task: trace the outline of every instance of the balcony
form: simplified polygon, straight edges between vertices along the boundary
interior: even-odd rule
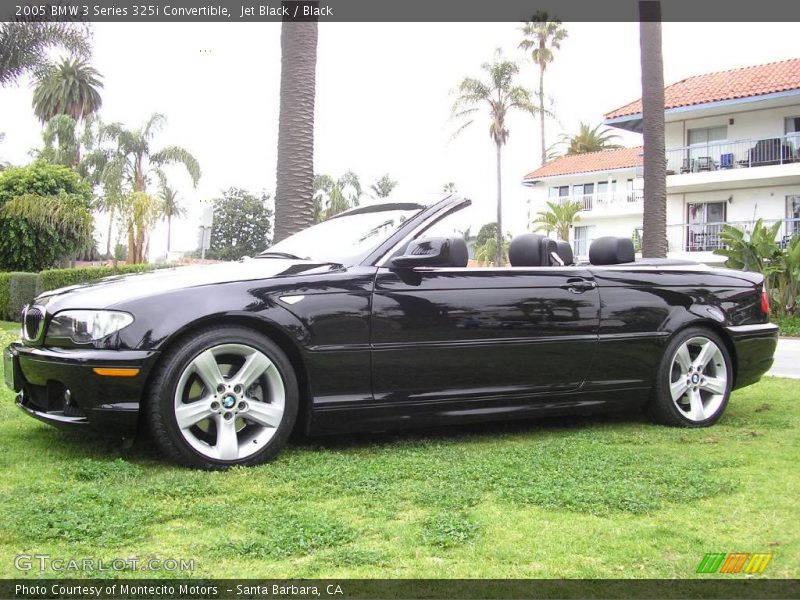
[[[709,223],[688,223],[668,225],[667,234],[670,252],[711,252],[724,247],[720,235],[724,225],[730,225],[747,232],[752,231],[755,221],[733,221]],[[763,220],[764,225],[770,226],[777,222],[783,223],[776,236],[776,240],[781,247],[786,247],[793,236],[800,234],[800,219],[794,218],[792,219],[779,219]]]
[[[668,149],[666,153],[668,175],[678,175],[725,170],[743,169],[755,167],[780,165],[800,162],[800,132],[777,137],[731,141],[712,142]]]
[[[641,212],[642,190],[635,190],[622,193],[618,192],[608,193],[582,194],[570,196],[562,196],[557,199],[561,205],[567,202],[576,202],[580,204],[583,212],[599,211],[599,210],[611,212],[615,214],[619,214],[629,212]]]

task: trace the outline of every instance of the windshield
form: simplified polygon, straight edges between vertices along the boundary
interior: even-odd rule
[[[384,209],[377,207],[366,207],[353,213],[329,219],[295,234],[268,248],[260,256],[268,258],[272,255],[338,263],[346,265],[376,248],[407,220],[417,214],[424,208],[420,205],[406,204],[401,208],[389,205]]]

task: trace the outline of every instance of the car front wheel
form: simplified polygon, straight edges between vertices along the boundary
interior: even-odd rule
[[[158,446],[167,457],[182,464],[209,469],[217,469],[237,465],[254,465],[272,459],[285,444],[292,430],[298,410],[299,397],[297,381],[290,362],[281,349],[264,335],[241,327],[215,327],[199,331],[191,335],[165,356],[151,383],[147,407],[150,430]]]
[[[718,335],[708,329],[692,327],[680,332],[668,344],[660,365],[652,397],[648,406],[648,413],[655,422],[671,426],[700,427],[712,425],[721,417],[730,397],[733,375],[730,356],[725,344]]]

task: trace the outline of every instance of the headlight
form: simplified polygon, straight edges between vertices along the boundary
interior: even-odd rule
[[[99,310],[68,310],[57,313],[52,319],[48,327],[47,334],[47,339],[54,338],[70,339],[77,344],[84,344],[101,339],[133,323],[134,317],[126,312]]]

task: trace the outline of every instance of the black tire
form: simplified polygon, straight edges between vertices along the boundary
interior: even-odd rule
[[[157,367],[147,391],[145,411],[148,429],[162,454],[171,461],[187,466],[210,470],[225,469],[235,465],[249,466],[263,463],[272,459],[281,451],[293,430],[299,407],[299,392],[297,379],[290,361],[279,347],[264,335],[240,326],[216,326],[202,329],[188,335],[164,355]],[[235,344],[247,346],[265,355],[277,369],[282,380],[285,397],[281,421],[269,439],[261,448],[244,458],[233,460],[222,460],[205,455],[196,449],[187,441],[177,423],[175,399],[180,378],[192,361],[205,351],[223,344]]]
[[[726,345],[717,333],[705,327],[690,327],[675,334],[666,347],[659,365],[652,394],[645,410],[650,419],[656,423],[669,426],[697,428],[711,426],[720,419],[729,401],[733,379],[732,361]],[[713,343],[719,351],[716,359],[712,359],[703,371],[697,371],[693,361],[692,365],[697,375],[697,384],[692,381],[695,372],[683,373],[676,354],[687,343],[687,348],[698,347],[690,344],[693,340],[705,339]],[[709,409],[708,414],[699,411],[692,419],[691,399],[687,396],[682,396],[673,402],[671,383],[677,386],[687,384],[687,394],[691,394],[693,389],[698,390],[700,394],[707,394]],[[703,388],[701,382],[705,382],[707,375],[710,382],[712,370],[715,381],[719,379],[717,375],[725,372],[725,385],[717,387],[725,392],[720,394],[712,394]]]

